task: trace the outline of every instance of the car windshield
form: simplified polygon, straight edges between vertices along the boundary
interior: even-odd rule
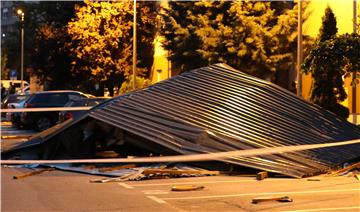
[[[76,107],[91,106],[89,107],[94,106],[99,104],[108,98],[90,98],[88,99],[84,99],[73,101],[71,101],[64,106],[69,107]]]
[[[28,96],[26,95],[10,95],[6,101],[6,103],[17,103],[22,101],[28,98]]]

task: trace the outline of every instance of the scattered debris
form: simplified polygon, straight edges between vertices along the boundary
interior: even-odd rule
[[[119,157],[119,154],[113,151],[100,151],[102,152],[97,152],[96,155],[97,157],[106,158],[114,158]]]
[[[278,196],[269,196],[267,197],[260,197],[254,198],[252,199],[252,203],[255,204],[262,202],[274,201],[283,202],[293,202],[293,201],[290,197],[286,196],[276,197]]]
[[[320,179],[318,178],[308,178],[307,181],[320,181]]]
[[[99,168],[99,172],[108,172],[116,170],[125,169],[129,169],[134,168],[137,166],[134,164],[127,164],[129,165],[124,165],[111,167]]]
[[[204,186],[187,185],[186,185],[182,186],[173,186],[171,189],[171,191],[192,191],[201,190],[205,188]]]
[[[218,171],[210,171],[202,169],[194,168],[189,166],[179,165],[175,165],[171,167],[166,169],[167,165],[159,165],[150,167],[148,166],[136,167],[133,163],[128,165],[120,166],[116,169],[112,169],[112,167],[99,169],[100,174],[109,173],[107,172],[117,171],[117,173],[110,173],[118,177],[109,177],[98,179],[90,180],[90,182],[98,183],[113,182],[133,181],[149,179],[158,179],[180,177],[190,177],[201,176],[218,175],[221,173]]]
[[[219,175],[220,173],[219,171],[215,171],[199,170],[186,170],[168,169],[145,169],[142,173],[142,174],[147,175],[168,175],[173,176],[192,175]]]
[[[360,181],[360,174],[355,174],[354,177],[358,180]]]
[[[38,170],[30,172],[25,174],[13,176],[13,179],[20,179],[31,176],[40,174],[46,172],[52,171],[56,169],[52,168],[45,168],[47,169]]]
[[[333,172],[332,171],[330,175],[346,175],[346,174],[355,170],[360,170],[360,162],[355,163],[350,165],[348,165],[341,169]]]
[[[268,178],[268,172],[259,172],[258,174],[257,172],[256,179],[258,180],[262,180],[266,178]]]

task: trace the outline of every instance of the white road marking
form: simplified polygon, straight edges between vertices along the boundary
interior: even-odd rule
[[[282,192],[278,192],[260,193],[261,192],[255,193],[250,193],[236,194],[220,195],[206,196],[186,197],[178,197],[162,198],[165,200],[177,200],[196,199],[202,199],[217,198],[236,197],[245,196],[249,196],[276,195],[296,194],[301,194],[320,193],[324,193],[343,192],[350,192],[355,191],[359,192],[360,190],[358,189],[339,189],[337,190],[327,190],[309,191],[305,191],[285,192],[287,191]]]
[[[326,208],[310,209],[299,210],[283,211],[284,212],[304,212],[319,211],[332,211],[347,210],[360,209],[360,206],[355,206],[351,207],[346,207],[330,208]]]
[[[133,187],[138,187],[155,186],[161,186],[172,185],[176,185],[195,184],[207,184],[226,183],[232,183],[251,182],[258,182],[255,178],[255,176],[254,175],[254,179],[244,180],[240,180],[222,181],[201,181],[187,182],[169,183],[148,184],[142,183],[136,184],[132,184]],[[266,179],[261,182],[272,181],[293,181],[298,179]]]
[[[133,189],[134,187],[125,183],[119,183],[117,184],[125,188],[129,189]]]
[[[150,199],[151,199],[156,202],[160,204],[164,204],[167,202],[163,200],[154,196],[146,196]]]

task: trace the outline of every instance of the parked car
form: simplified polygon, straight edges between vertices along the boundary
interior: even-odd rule
[[[1,108],[6,109],[8,108],[8,104],[12,103],[16,103],[21,101],[27,98],[29,96],[25,94],[12,94],[7,96],[6,96],[2,102],[1,103]]]
[[[68,90],[63,90],[59,91],[48,91],[35,93],[31,95],[25,103],[24,108],[39,108],[60,107],[64,107],[67,103],[71,101],[93,97],[92,95],[85,94],[81,92]],[[21,113],[21,124],[28,128],[32,128],[37,130],[42,131],[49,128],[54,125],[58,122],[58,111],[46,111],[42,112],[25,112]]]
[[[6,96],[2,102],[1,103],[1,108],[4,109],[8,109],[9,107],[8,105],[13,103],[17,103],[24,100],[28,98],[28,95],[22,94],[12,94],[7,96]],[[1,113],[1,116],[5,117],[6,115],[6,113]]]
[[[66,107],[91,107],[95,106],[108,99],[111,99],[108,97],[98,97],[94,98],[82,99],[68,102],[65,106]],[[59,123],[63,122],[71,118],[72,119],[76,119],[80,117],[88,111],[86,110],[77,110],[75,111],[60,111],[59,114]]]
[[[21,127],[21,122],[20,118],[21,114],[20,112],[9,112],[7,113],[6,114],[6,120],[11,121],[13,126],[20,127]],[[23,108],[26,101],[30,96],[31,95],[26,95],[26,97],[17,102],[13,103],[10,103],[6,106],[10,109],[14,108]]]

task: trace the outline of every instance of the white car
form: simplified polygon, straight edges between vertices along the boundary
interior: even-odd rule
[[[7,121],[11,121],[14,126],[20,127],[20,112],[10,113],[12,112],[7,112],[6,115],[6,119]],[[8,109],[23,108],[26,101],[29,97],[28,95],[27,97],[19,101],[20,102],[9,103],[7,107]]]

